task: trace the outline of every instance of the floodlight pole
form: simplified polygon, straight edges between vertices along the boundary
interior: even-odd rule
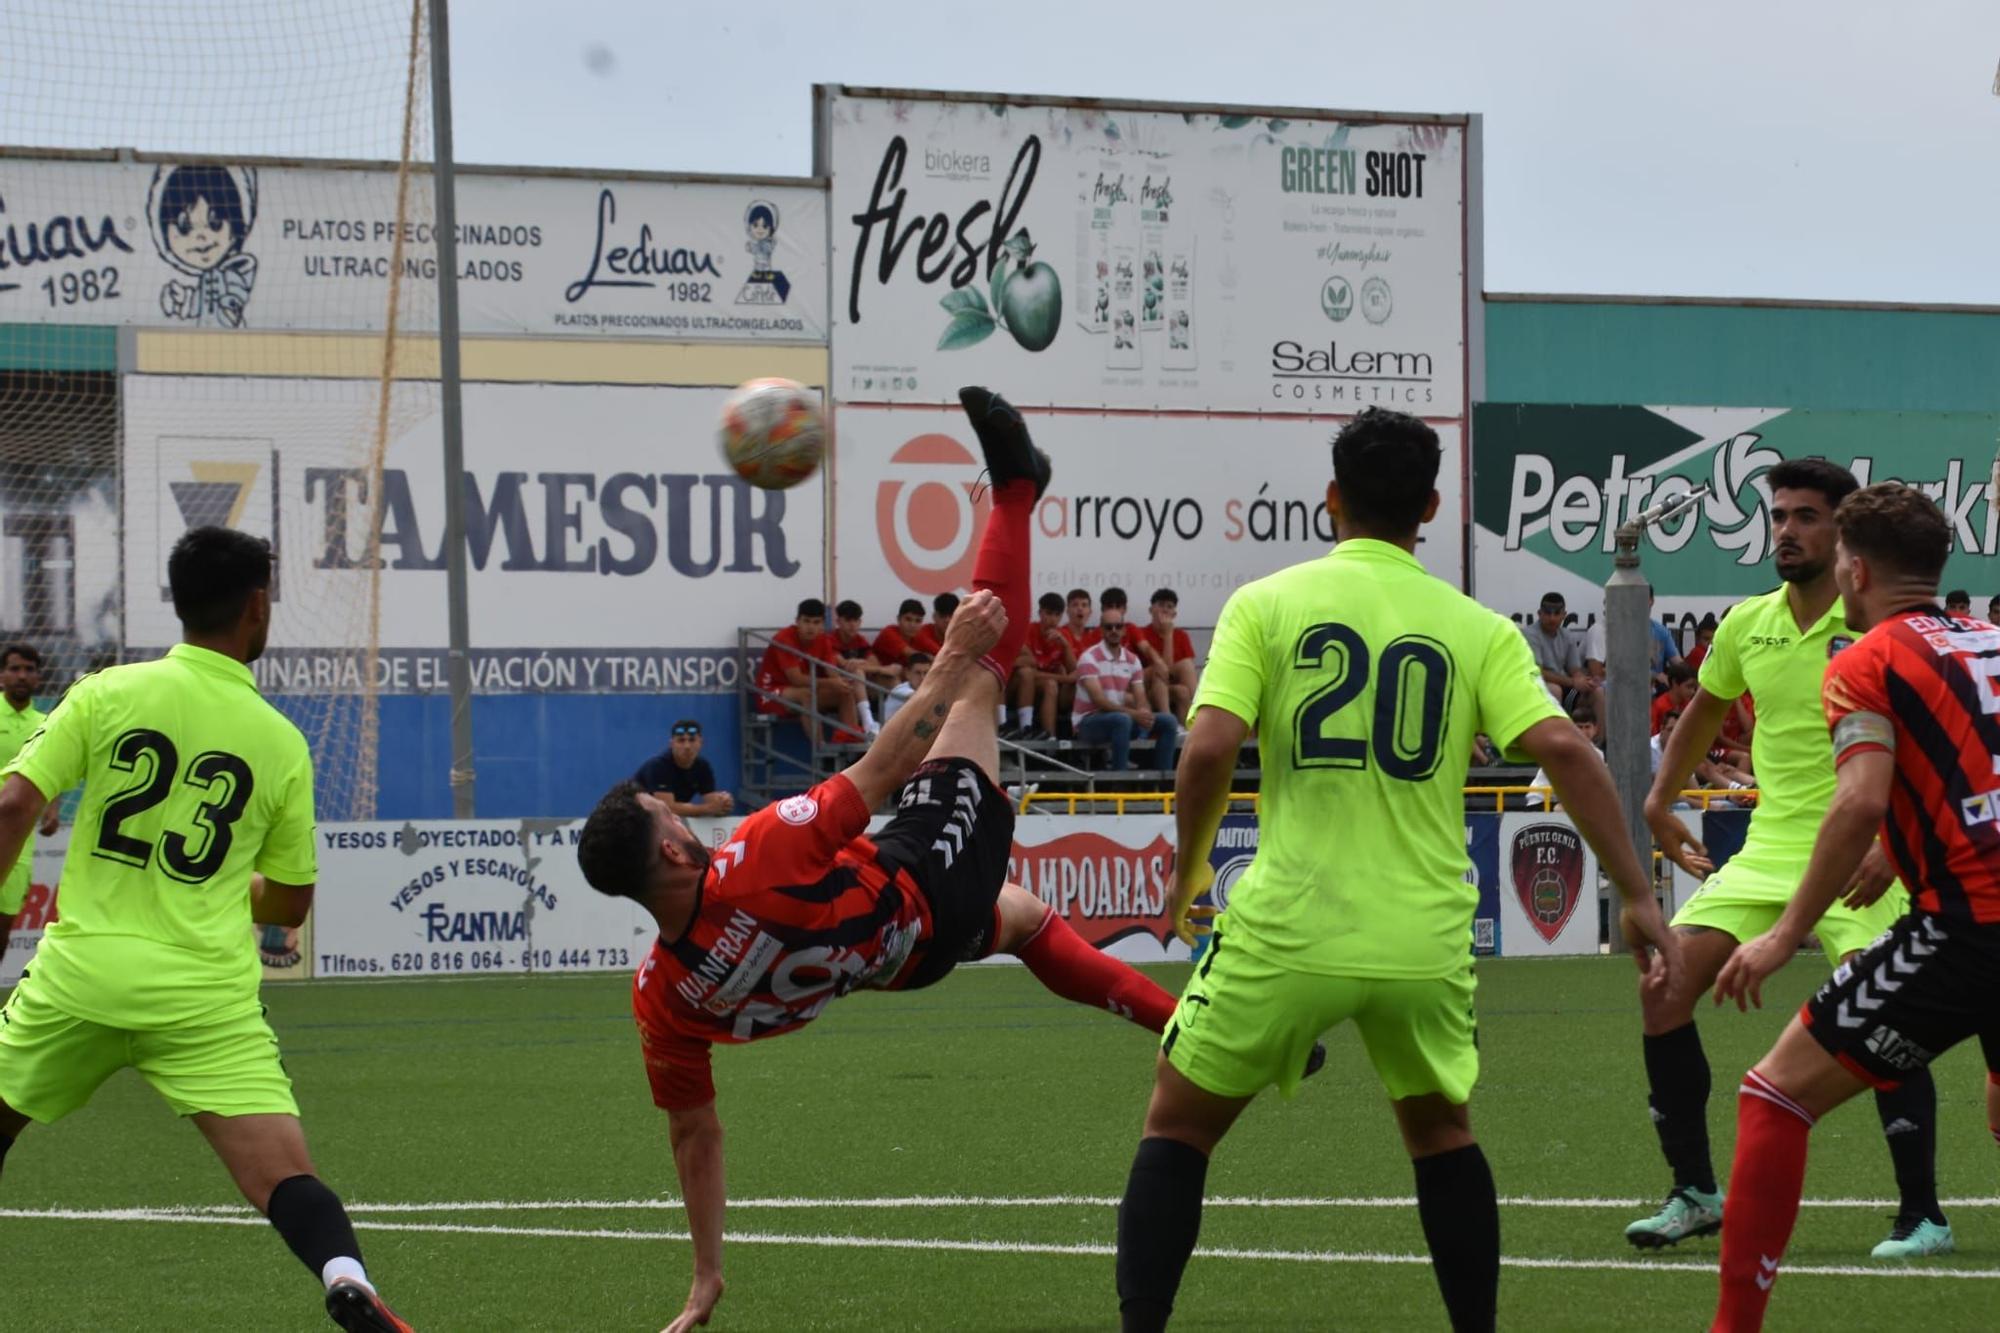
[[[448,679],[451,715],[452,754],[449,777],[454,818],[471,819],[476,811],[469,644],[468,579],[465,542],[463,432],[455,219],[455,169],[453,157],[447,0],[428,0],[434,140],[433,173],[438,296],[439,370],[443,456],[448,617]]]
[[[1605,586],[1606,650],[1606,754],[1628,830],[1643,867],[1651,874],[1652,838],[1644,816],[1644,802],[1652,782],[1650,734],[1650,615],[1651,587],[1641,571],[1639,543],[1647,528],[1675,517],[1707,495],[1711,487],[1705,483],[1688,493],[1661,501],[1617,528],[1613,571]],[[1619,948],[1622,938],[1614,929],[1611,943]]]

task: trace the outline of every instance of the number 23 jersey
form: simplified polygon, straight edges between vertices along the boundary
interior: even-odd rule
[[[28,970],[38,990],[68,1013],[107,1026],[139,1030],[174,1026],[256,1002],[261,972],[251,929],[250,877],[253,870],[283,884],[315,883],[313,776],[309,749],[297,728],[259,695],[247,665],[220,654],[182,643],[154,662],[112,667],[80,679],[9,766],[50,798],[82,781],[84,789],[60,879],[58,921],[49,927]]]
[[[1221,614],[1193,708],[1219,707],[1256,727],[1262,771],[1258,847],[1252,865],[1230,890],[1223,924],[1231,943],[1300,971],[1368,977],[1422,978],[1452,975],[1466,967],[1478,888],[1467,882],[1463,789],[1475,734],[1483,731],[1505,750],[1537,722],[1562,715],[1546,689],[1519,628],[1426,572],[1409,552],[1385,542],[1352,538],[1321,559],[1296,565],[1236,590]]]

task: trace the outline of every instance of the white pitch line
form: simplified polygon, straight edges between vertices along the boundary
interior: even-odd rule
[[[1065,1195],[1009,1196],[915,1195],[859,1198],[780,1196],[728,1200],[728,1208],[746,1210],[875,1210],[981,1208],[1117,1207],[1122,1200],[1114,1196]],[[580,1199],[500,1200],[346,1203],[347,1212],[354,1215],[395,1215],[535,1211],[679,1211],[684,1205],[680,1199],[655,1197],[617,1200]],[[1417,1200],[1409,1196],[1296,1197],[1218,1196],[1203,1201],[1206,1208],[1338,1209],[1397,1209],[1414,1207]],[[1576,1210],[1633,1208],[1658,1202],[1651,1198],[1502,1196],[1498,1201],[1502,1207]],[[223,1217],[252,1215],[243,1205],[158,1205],[127,1210],[149,1216]],[[1883,1198],[1804,1199],[1802,1207],[1826,1209],[1894,1210],[1899,1201]],[[1944,1198],[1944,1207],[1967,1209],[2000,1207],[2000,1196]]]
[[[840,1249],[889,1250],[943,1250],[966,1253],[1104,1257],[1116,1255],[1116,1247],[1108,1244],[872,1237],[826,1234],[730,1233],[723,1238],[729,1243]],[[686,1232],[371,1221],[357,1222],[357,1228],[381,1232],[497,1236],[529,1238],[688,1242]],[[1282,1250],[1217,1247],[1196,1249],[1196,1258],[1327,1264],[1431,1265],[1429,1255],[1376,1252]],[[175,1223],[179,1224],[257,1226],[263,1221],[253,1216],[200,1215],[129,1209],[0,1209],[0,1217],[21,1219]],[[1558,1271],[1620,1271],[1714,1275],[1714,1263],[1502,1256],[1502,1267]],[[2000,1269],[1874,1267],[1855,1265],[1797,1265],[1784,1268],[1785,1275],[1976,1280],[2000,1279]]]

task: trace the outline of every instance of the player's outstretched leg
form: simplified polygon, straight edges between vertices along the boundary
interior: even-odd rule
[[[1706,1113],[1712,1077],[1694,1020],[1695,1007],[1735,948],[1735,938],[1725,932],[1706,927],[1680,930],[1687,978],[1673,994],[1657,997],[1642,995],[1644,1026],[1643,1046],[1652,1119],[1675,1182],[1657,1213],[1632,1223],[1625,1230],[1626,1239],[1639,1248],[1663,1248],[1688,1238],[1713,1234],[1722,1227],[1723,1201],[1711,1159]]]
[[[1412,1159],[1420,1220],[1433,1261],[1434,1272],[1454,1333],[1487,1333],[1495,1327],[1500,1267],[1500,1241],[1497,1193],[1489,1164],[1469,1128],[1469,1108],[1436,1093],[1398,1099],[1393,1104],[1400,1129]]]
[[[1005,399],[983,388],[971,386],[960,389],[960,400],[978,439],[992,484],[993,505],[984,529],[973,572],[973,588],[994,591],[1008,614],[1008,631],[984,662],[1004,685],[1017,660],[1035,616],[1031,577],[1031,525],[1033,508],[1053,475],[1048,456],[1033,445],[1021,416]]]
[[[328,1316],[349,1333],[411,1333],[410,1327],[383,1302],[366,1273],[353,1227],[338,1197],[315,1176],[298,1118],[279,1114],[228,1116],[203,1113],[192,1117],[248,1201],[262,1212],[296,1255],[324,1284]]]
[[[1175,998],[1137,970],[1090,945],[1040,899],[1017,884],[1005,884],[996,905],[996,952],[1015,955],[1050,992],[1073,1002],[1108,1010],[1155,1033],[1163,1032],[1176,1006]]]
[[[1878,1114],[1891,1156],[1900,1197],[1898,1213],[1889,1236],[1873,1248],[1871,1257],[1879,1259],[1912,1259],[1948,1254],[1955,1249],[1954,1236],[1938,1200],[1935,1164],[1937,1097],[1934,1079],[1928,1067],[1907,1073],[1895,1088],[1874,1093]]]

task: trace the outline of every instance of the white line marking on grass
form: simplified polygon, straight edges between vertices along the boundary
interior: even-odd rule
[[[1117,1207],[1121,1201],[1117,1196],[1059,1195],[1026,1196],[917,1195],[855,1198],[780,1196],[728,1200],[731,1209],[782,1210],[873,1210],[979,1208]],[[533,1211],[678,1211],[684,1206],[680,1199],[652,1197],[617,1200],[581,1199],[428,1201],[416,1202],[348,1202],[345,1207],[353,1215],[388,1215]],[[1203,1201],[1207,1208],[1335,1209],[1383,1209],[1415,1207],[1416,1200],[1409,1196],[1300,1197],[1218,1196]],[[1502,1207],[1554,1209],[1619,1209],[1648,1206],[1658,1201],[1650,1198],[1501,1196]],[[195,1217],[250,1215],[243,1205],[161,1205],[132,1208],[133,1213]],[[1804,1208],[1894,1210],[1899,1201],[1885,1198],[1804,1199]],[[1946,1208],[2000,1208],[2000,1196],[1944,1198]]]
[[[727,1232],[724,1238],[729,1243],[840,1249],[933,1250],[989,1254],[1026,1254],[1101,1257],[1116,1255],[1115,1246],[1101,1243],[1075,1243]],[[383,1232],[558,1239],[688,1242],[687,1232],[611,1229],[477,1225],[367,1220],[357,1223],[358,1228]],[[61,1220],[262,1226],[262,1218],[136,1209],[0,1209],[0,1217],[28,1220]],[[1220,1247],[1196,1249],[1197,1258],[1328,1264],[1431,1265],[1429,1255],[1376,1252],[1281,1250]],[[1715,1274],[1714,1263],[1633,1260],[1502,1256],[1503,1267],[1559,1271],[1608,1271]],[[1797,1265],[1784,1268],[1785,1275],[1978,1280],[2000,1279],[2000,1270],[1846,1265]]]

